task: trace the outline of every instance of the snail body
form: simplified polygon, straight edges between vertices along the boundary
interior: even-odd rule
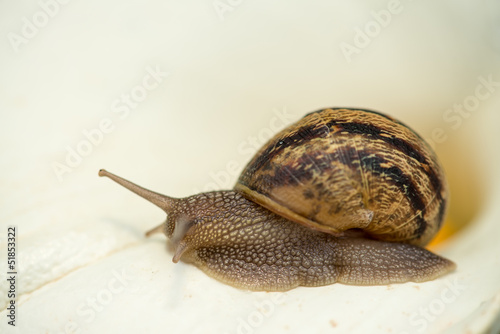
[[[174,262],[183,261],[192,263],[214,278],[237,287],[252,290],[283,291],[299,286],[321,286],[337,282],[358,285],[373,285],[432,280],[454,269],[454,263],[423,248],[438,231],[443,221],[448,201],[448,190],[443,170],[431,149],[416,133],[400,122],[383,114],[360,109],[324,109],[309,114],[270,139],[246,166],[233,190],[203,193],[180,199],[166,196],[145,189],[104,170],[99,171],[100,176],[107,176],[163,209],[167,214],[167,221],[146,234],[163,232],[175,247]]]

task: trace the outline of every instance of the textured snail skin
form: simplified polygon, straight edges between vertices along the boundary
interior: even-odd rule
[[[251,290],[282,291],[299,286],[321,286],[337,282],[356,285],[375,285],[408,282],[421,282],[436,278],[454,269],[455,265],[450,261],[417,246],[401,243],[391,243],[361,238],[339,237],[313,230],[277,215],[243,197],[239,193],[232,191],[223,191],[196,195],[186,199],[173,210],[183,215],[196,213],[203,216],[196,218],[178,246],[175,257],[194,264],[211,276],[223,282],[237,287]],[[179,227],[171,227],[175,224],[172,220],[166,229],[173,230]],[[200,212],[199,207],[205,207],[206,211]]]
[[[183,261],[192,263],[212,277],[236,287],[252,290],[283,291],[299,286],[321,286],[337,282],[356,285],[374,285],[432,280],[455,269],[454,263],[422,248],[439,230],[446,211],[448,195],[447,186],[443,171],[430,147],[413,131],[401,123],[385,115],[365,110],[341,109],[325,109],[307,115],[301,120],[279,133],[267,143],[247,166],[233,190],[203,193],[181,199],[173,198],[148,190],[104,170],[99,171],[99,176],[106,176],[163,209],[167,214],[166,222],[146,233],[147,237],[155,232],[163,232],[175,248],[173,262]]]

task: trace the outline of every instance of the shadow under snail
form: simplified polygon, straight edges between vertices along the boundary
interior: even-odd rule
[[[99,176],[106,176],[161,208],[168,214],[166,222],[146,233],[146,236],[162,231],[171,241],[175,249],[174,262],[181,260],[195,265],[212,277],[236,287],[251,290],[284,291],[299,286],[320,286],[336,283],[359,285],[375,285],[432,280],[454,270],[454,263],[423,248],[442,226],[448,202],[448,188],[443,170],[430,146],[418,135],[404,124],[386,115],[368,110],[340,108],[320,110],[309,114],[277,134],[262,147],[244,169],[233,190],[214,191],[178,199],[147,190],[104,170],[99,171]]]

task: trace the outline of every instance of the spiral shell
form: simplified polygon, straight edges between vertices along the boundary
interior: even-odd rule
[[[234,188],[251,200],[286,218],[318,230],[338,235],[350,229],[360,229],[370,237],[381,240],[424,245],[434,236],[444,219],[448,200],[448,188],[443,170],[430,146],[415,132],[402,123],[386,115],[369,110],[353,109],[323,109],[309,114],[276,135],[264,145],[246,167]]]

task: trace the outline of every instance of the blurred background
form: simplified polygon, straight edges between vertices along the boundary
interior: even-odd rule
[[[498,234],[499,162],[500,82],[500,2],[492,0],[472,1],[319,1],[307,2],[222,0],[196,1],[98,1],[43,0],[0,3],[0,186],[0,275],[4,275],[6,226],[18,226],[19,279],[18,284],[19,325],[23,333],[103,332],[112,328],[110,320],[121,316],[121,332],[154,332],[169,327],[174,332],[299,332],[303,328],[319,332],[442,333],[496,331],[500,307]],[[161,193],[181,197],[202,191],[231,188],[245,164],[269,137],[308,112],[326,107],[359,107],[388,113],[414,128],[435,149],[448,174],[452,200],[446,225],[433,249],[459,263],[455,278],[466,289],[441,308],[429,306],[447,285],[435,283],[362,288],[335,285],[319,289],[297,289],[285,294],[286,302],[273,302],[273,311],[254,326],[250,316],[275,294],[248,293],[219,284],[188,264],[172,265],[162,237],[145,240],[142,233],[164,220],[164,213],[96,175],[101,167]],[[88,299],[99,294],[112,276],[126,264],[135,285],[94,308],[94,317],[85,312]],[[0,309],[3,314],[8,298],[1,296]],[[218,315],[207,316],[214,309],[226,309]],[[50,300],[59,302],[48,308],[41,307]],[[13,331],[2,319],[0,328]],[[430,307],[430,316],[418,310]]]

